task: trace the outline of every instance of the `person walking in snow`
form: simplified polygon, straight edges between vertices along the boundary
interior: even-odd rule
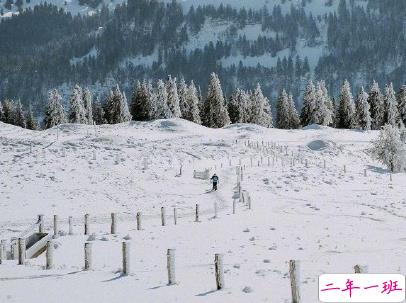
[[[215,174],[211,177],[211,179],[213,186],[212,191],[217,191],[217,185],[219,181],[219,177]]]

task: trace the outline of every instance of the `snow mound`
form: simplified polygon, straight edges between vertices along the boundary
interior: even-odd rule
[[[330,145],[328,142],[321,140],[316,140],[309,142],[307,145],[308,148],[314,151],[319,151],[327,149],[331,146]]]
[[[328,129],[329,127],[316,124],[313,124],[303,127],[303,130],[319,130]]]

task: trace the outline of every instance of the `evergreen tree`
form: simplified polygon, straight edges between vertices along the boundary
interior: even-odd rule
[[[337,128],[344,128],[351,129],[356,127],[355,114],[355,106],[349,82],[345,80],[341,88],[339,100],[339,105],[337,115]]]
[[[359,127],[363,130],[370,130],[372,121],[370,114],[370,106],[368,102],[368,94],[365,92],[363,87],[362,87],[360,92],[357,97],[356,107],[357,111],[357,118]]]
[[[48,100],[48,104],[46,108],[44,119],[44,126],[46,129],[51,128],[57,125],[62,124],[66,122],[65,117],[64,109],[62,103],[62,98],[56,89],[54,89],[49,92]]]
[[[256,89],[252,93],[250,97],[250,113],[251,117],[249,122],[270,128],[273,127],[273,122],[271,108],[270,104],[268,99],[263,95],[262,90],[258,83]]]
[[[148,83],[144,80],[141,84],[138,80],[134,88],[131,100],[132,100],[131,105],[131,113],[134,121],[146,121],[150,120],[150,110],[151,112],[150,103],[150,93],[148,89]]]
[[[3,122],[4,122],[4,114],[3,109],[2,102],[0,102],[0,121]]]
[[[406,85],[403,85],[397,95],[398,104],[399,112],[399,116],[402,123],[406,126]]]
[[[187,117],[190,110],[189,108],[188,95],[188,87],[184,79],[183,77],[178,84],[178,89],[179,103],[181,114],[181,118],[189,120]]]
[[[3,114],[3,122],[9,124],[14,124],[14,108],[13,104],[11,100],[5,99],[2,104]]]
[[[127,101],[124,93],[121,92],[118,85],[109,93],[106,101],[105,110],[105,116],[107,123],[112,124],[116,124],[131,121],[131,115],[129,111]]]
[[[203,123],[201,121],[200,115],[199,104],[199,100],[197,90],[195,85],[193,81],[191,81],[191,82],[188,88],[187,87],[186,99],[188,111],[186,113],[186,119],[195,123],[199,124]]]
[[[293,99],[293,97],[290,93],[289,98],[289,108],[290,124],[290,128],[293,129],[298,129],[300,126],[300,118],[296,108],[296,106]]]
[[[168,98],[167,91],[165,85],[165,84],[162,80],[158,80],[156,90],[152,96],[152,103],[155,109],[154,118],[155,119],[167,119],[172,118],[172,113],[168,105]]]
[[[384,124],[385,112],[384,99],[380,91],[379,86],[377,82],[373,81],[373,83],[371,87],[369,95],[368,102],[370,104],[370,108],[372,123],[372,129],[377,130],[381,128]]]
[[[92,125],[93,125],[93,108],[92,95],[89,89],[87,88],[86,87],[83,91],[83,101],[85,116],[85,120],[87,124]]]
[[[385,99],[384,97],[386,110],[385,111],[385,123],[394,126],[399,126],[400,119],[398,109],[398,105],[394,90],[393,85],[391,82],[390,84],[386,86],[385,91]]]
[[[177,85],[176,78],[171,78],[173,77],[169,76],[166,85],[168,99],[167,100],[169,109],[170,109],[173,118],[177,118],[181,117],[181,112],[179,102],[179,98],[177,89]]]
[[[247,122],[249,113],[248,112],[249,95],[244,91],[240,89],[237,89],[230,97],[227,105],[228,107],[228,111],[231,122],[232,123],[243,123]]]
[[[323,123],[321,124],[328,126],[332,126],[334,125],[335,117],[335,107],[326,87],[324,79],[323,81],[322,79],[319,83],[320,88],[322,92],[325,103],[326,109],[326,113],[324,116]]]
[[[37,130],[38,128],[38,124],[36,120],[35,120],[33,115],[32,108],[31,104],[30,103],[29,108],[26,114],[26,128],[32,130]]]
[[[85,110],[83,102],[83,94],[82,89],[79,85],[75,85],[72,92],[70,99],[69,121],[70,123],[87,124]]]
[[[19,126],[23,128],[26,128],[26,121],[24,113],[21,102],[22,101],[18,100],[15,108],[14,115],[14,125]]]
[[[281,129],[290,129],[291,127],[291,123],[290,108],[289,99],[288,95],[284,89],[283,89],[279,95],[277,103],[277,127]]]
[[[303,105],[301,115],[301,122],[303,126],[306,126],[317,122],[314,116],[316,108],[316,89],[314,85],[312,80],[310,80],[307,85],[306,90],[303,97]]]
[[[204,104],[203,109],[203,114],[202,119],[203,125],[208,127],[215,128],[220,128],[230,124],[230,119],[228,114],[227,109],[224,103],[224,99],[222,90],[219,78],[215,73],[212,73],[209,81],[207,97]]]
[[[97,97],[95,102],[93,102],[93,107],[92,112],[93,116],[93,120],[96,125],[100,125],[108,123],[107,122],[105,118],[105,114],[103,106],[102,106],[99,98]]]

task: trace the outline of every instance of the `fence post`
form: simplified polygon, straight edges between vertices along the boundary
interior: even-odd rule
[[[38,225],[39,230],[38,228],[39,233],[44,233],[44,215],[40,214],[39,216],[38,214],[38,220],[39,226]]]
[[[346,173],[346,165],[344,165],[343,168],[343,172]]]
[[[172,285],[176,284],[175,265],[175,249],[168,249],[167,252],[167,262],[168,280],[168,285]]]
[[[5,252],[4,248],[5,250],[4,240],[1,240],[0,245],[0,263],[1,265],[4,259],[5,261],[6,257]]]
[[[137,224],[137,230],[142,230],[142,214],[141,212],[137,212],[136,218]]]
[[[195,213],[195,222],[199,222],[199,204],[196,204]]]
[[[69,216],[68,219],[69,231],[69,235],[73,235],[73,220],[72,216]]]
[[[362,268],[361,270],[360,264],[359,266],[358,264],[354,266],[354,271],[357,275],[358,274],[362,273]]]
[[[58,215],[54,215],[53,226],[54,224],[54,233],[53,238],[57,238],[59,234],[58,218]]]
[[[130,272],[130,256],[129,252],[130,244],[129,242],[124,242],[122,243],[123,265],[123,275],[128,275]]]
[[[89,214],[85,214],[84,219],[84,233],[85,235],[89,235],[90,233],[89,218]]]
[[[161,207],[161,220],[162,226],[165,226],[166,224],[165,212],[165,208],[163,207]]]
[[[294,260],[290,260],[289,263],[289,272],[291,285],[292,303],[298,303],[300,302],[299,285],[297,279],[298,278],[297,271],[297,266],[298,261]]]
[[[111,213],[111,234],[116,234],[117,232],[117,213]]]
[[[11,259],[13,260],[17,260],[18,258],[18,239],[14,238],[14,241],[11,242]]]
[[[247,193],[247,198],[248,202],[247,200],[248,208],[250,211],[252,208],[251,200],[251,196]]]
[[[236,212],[236,199],[233,199],[233,214],[237,213]]]
[[[18,238],[18,265],[24,265],[25,261],[26,249],[25,239],[23,238]]]
[[[177,211],[176,206],[173,210],[174,224],[175,225],[177,225]]]
[[[326,160],[324,158],[323,162],[323,166],[325,170],[326,168]]]
[[[84,270],[91,270],[92,268],[92,243],[87,242],[84,246],[85,260],[85,265]]]
[[[48,241],[47,243],[46,250],[46,268],[47,270],[55,268],[54,267],[54,262],[53,258],[54,252],[54,247],[52,241]]]
[[[224,280],[223,261],[223,255],[221,254],[215,254],[215,273],[217,290],[220,290],[224,288]]]
[[[214,202],[214,218],[217,218],[218,216],[218,209],[217,202]]]
[[[368,170],[364,169],[364,177],[367,177],[367,171]]]

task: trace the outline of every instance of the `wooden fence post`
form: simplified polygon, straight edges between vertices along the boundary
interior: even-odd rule
[[[92,270],[92,243],[87,242],[84,246],[84,252],[85,254],[84,259],[85,263],[84,270]]]
[[[166,226],[166,221],[165,212],[165,208],[163,207],[161,207],[161,220],[162,226]]]
[[[129,275],[130,271],[130,253],[129,255],[130,243],[128,242],[123,242],[122,244],[123,266],[123,275]]]
[[[54,231],[54,233],[53,238],[57,238],[59,234],[59,229],[58,222],[59,224],[58,219],[58,215],[54,215],[53,225]]]
[[[236,212],[236,199],[233,199],[233,214],[237,213]]]
[[[326,160],[324,158],[323,163],[323,168],[326,169]]]
[[[69,216],[68,219],[69,230],[68,231],[69,235],[73,235],[73,217],[71,216]]]
[[[168,280],[168,285],[172,285],[176,284],[175,265],[175,249],[168,249],[167,252],[167,262]]]
[[[46,247],[46,268],[47,270],[55,268],[54,267],[54,257],[53,259],[54,253],[54,247],[52,241],[48,241]]]
[[[5,249],[4,240],[1,240],[0,245],[0,264],[2,264],[3,260],[6,260]]]
[[[247,192],[247,201],[248,199],[247,203],[248,205],[248,209],[251,210],[252,208],[251,197]]]
[[[137,230],[142,230],[142,214],[141,212],[137,212],[136,218],[137,224]]]
[[[40,214],[39,216],[38,214],[38,232],[40,233],[44,233],[44,215]]]
[[[177,225],[177,209],[176,206],[173,210],[174,225]]]
[[[25,239],[23,238],[18,238],[18,265],[24,265],[25,261],[26,251],[26,246]]]
[[[90,233],[89,218],[89,214],[85,214],[84,219],[84,233],[85,235],[89,235]]]
[[[111,234],[116,234],[117,232],[117,213],[111,213]]]
[[[298,261],[292,260],[290,260],[289,263],[289,272],[291,285],[292,303],[299,303],[300,301],[299,284],[297,270],[297,265]]]
[[[215,262],[214,260],[215,266],[215,274],[217,290],[220,290],[224,288],[224,279],[223,260],[223,255],[221,254],[215,254]]]
[[[364,169],[364,177],[367,177],[367,171],[368,170]]]
[[[195,222],[199,222],[199,204],[196,204],[195,213]]]

